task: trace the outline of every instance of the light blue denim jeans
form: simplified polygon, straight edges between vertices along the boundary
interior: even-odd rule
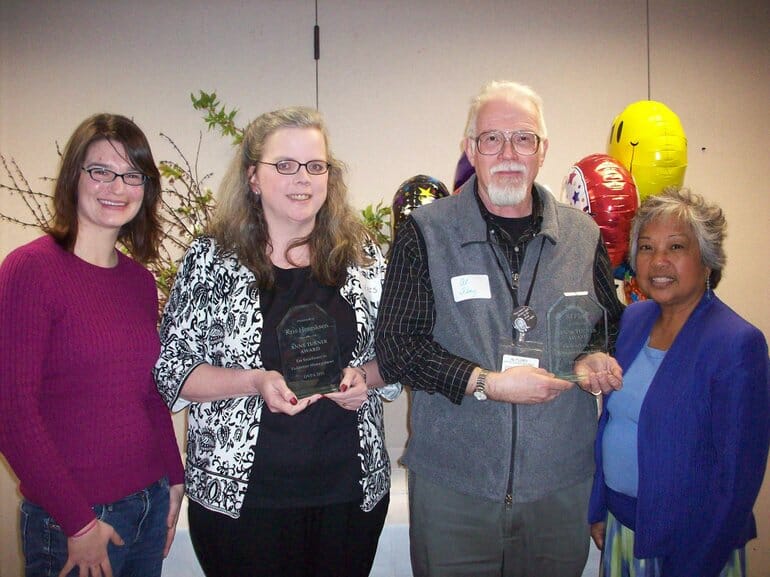
[[[169,508],[169,487],[167,479],[163,478],[143,490],[110,504],[93,506],[93,512],[98,519],[111,525],[126,543],[122,546],[108,545],[108,553],[114,577],[161,577],[163,553],[167,531],[166,524]],[[43,508],[24,500],[21,505],[20,525],[26,577],[57,577],[68,559],[67,538],[57,523]],[[75,568],[67,577],[77,577],[79,569]]]

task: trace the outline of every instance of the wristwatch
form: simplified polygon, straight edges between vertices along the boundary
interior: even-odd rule
[[[480,401],[484,401],[488,399],[486,392],[486,381],[489,371],[483,368],[482,367],[476,379],[473,395],[476,399]]]

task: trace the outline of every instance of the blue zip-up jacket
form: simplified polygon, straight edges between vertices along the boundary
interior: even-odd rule
[[[639,480],[635,519],[635,558],[662,557],[662,577],[717,577],[732,551],[757,535],[752,510],[764,477],[770,441],[770,367],[767,344],[762,333],[734,312],[712,293],[707,293],[692,313],[669,349],[650,386],[640,412],[638,431]],[[661,309],[653,300],[630,305],[624,312],[616,348],[616,359],[625,370],[645,344]],[[604,521],[606,517],[605,487],[602,466],[602,437],[609,415],[605,410],[600,420],[595,447],[596,472],[589,510],[589,523]]]

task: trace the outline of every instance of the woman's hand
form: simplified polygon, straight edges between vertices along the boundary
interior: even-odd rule
[[[577,384],[584,390],[596,396],[618,390],[622,387],[622,369],[615,359],[606,353],[593,353],[576,360],[573,371],[578,375]]]
[[[79,577],[112,577],[113,575],[107,551],[107,546],[110,541],[117,546],[122,546],[124,542],[118,533],[107,523],[97,520],[94,526],[81,535],[68,538],[68,558],[58,577],[65,577],[75,567],[79,567]]]
[[[182,501],[184,494],[184,484],[179,484],[169,487],[169,511],[166,523],[167,529],[167,533],[163,556],[165,558],[168,556],[175,534]]]
[[[368,389],[366,380],[362,371],[353,367],[346,367],[343,371],[339,392],[329,393],[323,396],[336,403],[344,409],[354,411],[359,409],[368,397]]]
[[[590,529],[590,534],[596,546],[599,550],[603,550],[606,527],[606,522],[599,522],[591,524]]]
[[[278,371],[265,371],[253,370],[254,373],[259,380],[256,386],[257,392],[261,395],[270,411],[274,413],[283,413],[289,415],[294,415],[302,411],[312,404],[321,399],[322,395],[318,394],[299,400],[294,393],[287,385],[283,376]]]

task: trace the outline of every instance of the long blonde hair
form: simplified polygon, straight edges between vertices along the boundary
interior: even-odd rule
[[[347,267],[353,264],[363,265],[371,262],[363,251],[364,244],[370,236],[347,202],[347,187],[343,179],[344,165],[334,157],[329,146],[328,132],[320,114],[314,109],[302,107],[291,107],[262,114],[247,126],[237,153],[224,177],[219,190],[216,211],[208,232],[216,241],[222,254],[231,254],[254,273],[258,288],[271,288],[274,283],[273,267],[269,255],[270,241],[267,223],[260,198],[249,187],[249,170],[261,159],[267,138],[281,128],[310,128],[319,130],[323,136],[330,166],[327,189],[327,198],[317,215],[313,231],[306,237],[295,240],[287,248],[286,259],[291,249],[307,244],[309,248],[311,270],[314,277],[324,285],[341,286],[345,282]]]

